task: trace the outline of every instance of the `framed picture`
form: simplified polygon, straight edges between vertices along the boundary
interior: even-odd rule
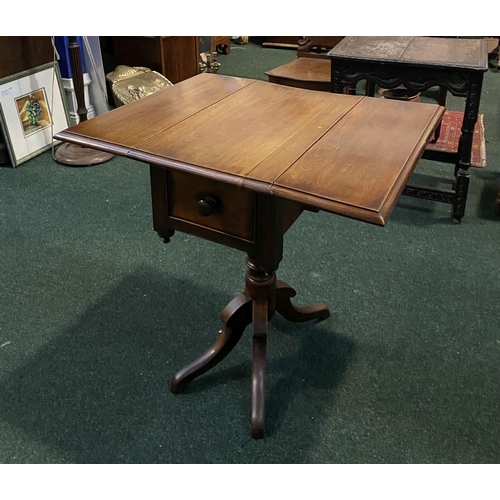
[[[17,166],[52,147],[54,134],[69,127],[69,119],[57,62],[46,64],[6,78],[0,79],[0,123],[13,166]]]

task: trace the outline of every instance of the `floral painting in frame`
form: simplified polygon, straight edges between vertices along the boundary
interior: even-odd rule
[[[54,134],[68,127],[69,121],[57,63],[53,62],[0,80],[0,123],[7,145],[12,165],[15,167],[52,147]]]

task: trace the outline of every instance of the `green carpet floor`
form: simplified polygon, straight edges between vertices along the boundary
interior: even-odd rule
[[[500,75],[492,69],[485,76],[482,104],[487,142],[487,168],[473,169],[466,215],[461,225],[452,224],[448,205],[402,197],[385,229],[324,213],[304,213],[286,235],[284,258],[278,275],[297,289],[296,304],[306,304],[320,300],[330,305],[332,316],[324,322],[296,325],[276,316],[269,333],[266,421],[266,439],[257,441],[250,439],[251,337],[250,331],[228,358],[215,369],[194,382],[186,393],[174,396],[165,388],[165,379],[208,347],[221,327],[219,312],[243,288],[245,268],[243,253],[179,233],[165,246],[152,229],[148,166],[118,157],[97,167],[74,169],[55,163],[49,151],[17,168],[0,169],[0,463],[498,463],[500,458],[500,218],[494,215],[496,192],[500,186]],[[272,49],[251,44],[232,47],[230,55],[220,57],[222,73],[266,80],[265,71],[295,58],[294,50]],[[453,167],[422,161],[415,176],[451,177]],[[463,100],[450,98],[450,108],[463,109]],[[214,141],[227,141],[214,130]]]

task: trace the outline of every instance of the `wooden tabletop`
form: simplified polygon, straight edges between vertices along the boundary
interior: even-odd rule
[[[55,138],[172,169],[180,170],[293,200],[334,213],[384,226],[445,109],[436,105],[311,91],[283,86],[261,81],[204,73],[142,99],[81,123],[57,134]]]
[[[371,60],[381,62],[403,63],[417,65],[447,67],[469,69],[481,71],[488,71],[488,55],[486,41],[481,39],[468,39],[433,37],[402,37],[394,36],[390,37],[372,36],[350,36],[345,38],[329,52],[328,56],[335,58],[363,60]]]
[[[330,83],[331,79],[330,69],[331,63],[329,59],[301,57],[293,60],[290,62],[270,70],[265,73],[268,77],[272,77],[283,78],[292,80],[318,82]]]

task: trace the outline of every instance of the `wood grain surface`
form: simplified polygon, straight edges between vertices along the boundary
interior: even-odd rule
[[[401,113],[401,103],[391,99],[386,102],[376,99],[365,98],[350,111],[335,127],[333,133],[327,133],[310,148],[285,172],[275,181],[276,185],[323,197],[376,212],[380,211],[390,191],[400,175],[413,166],[408,164],[416,145],[425,146],[425,139],[423,135],[429,124],[433,109],[422,103],[404,103],[408,113]],[[384,113],[380,113],[382,104]]]
[[[481,69],[487,70],[488,66],[486,41],[482,39],[437,38],[433,37],[414,37],[408,47],[403,54],[401,58],[402,61],[422,61],[428,64],[468,68]]]
[[[212,179],[201,178],[194,174],[189,174],[179,171],[171,171],[168,176],[169,196],[168,194],[170,216],[180,220],[186,221],[223,232],[253,242],[254,222],[253,212],[254,200],[254,194],[251,190],[228,184]],[[200,214],[197,208],[198,202],[207,196],[213,197],[217,202],[212,212],[208,215]]]
[[[220,76],[216,78],[209,78],[216,75],[201,74],[178,84],[167,88],[140,100],[118,108],[69,129],[73,133],[87,139],[92,138],[109,143],[131,149],[140,143],[162,132],[166,132],[169,128],[244,87],[253,84],[255,80]]]
[[[350,36],[345,38],[327,54],[332,57],[362,60],[370,60],[384,62],[393,62],[424,65],[435,65],[445,67],[471,69],[476,69],[486,71],[488,67],[486,41],[482,39],[451,38],[437,37],[391,37],[369,36]]]
[[[208,74],[202,74],[136,102],[122,107],[59,133],[55,138],[99,148],[173,170],[178,170],[223,183],[235,184],[250,190],[266,192],[313,207],[377,224],[384,225],[445,109],[436,105],[318,92],[277,85],[266,82]]]
[[[277,151],[292,149],[293,154],[286,161],[298,158],[313,141],[308,139],[312,132],[315,140],[322,135],[361,98],[341,99],[334,95],[274,85],[259,80],[242,91],[233,94],[183,121],[168,131],[136,145],[136,149],[161,157],[168,158],[219,171],[270,183],[290,164],[277,161],[263,169],[256,168]],[[224,142],[225,137],[231,138]],[[272,167],[272,173],[267,172]]]
[[[329,91],[331,79],[331,60],[323,58],[312,58],[302,57],[266,72],[269,82],[314,90],[318,90]]]

